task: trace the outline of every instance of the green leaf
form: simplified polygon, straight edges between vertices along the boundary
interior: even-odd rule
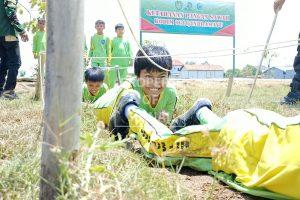
[[[89,147],[91,147],[91,145],[92,145],[94,141],[93,137],[90,133],[86,133],[86,134],[80,137],[81,139],[84,143],[86,145]]]

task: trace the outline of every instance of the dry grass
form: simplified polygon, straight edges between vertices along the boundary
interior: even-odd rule
[[[75,163],[70,163],[61,158],[62,180],[65,181],[60,189],[61,194],[58,199],[72,199],[76,198],[83,199],[192,199],[193,195],[188,193],[179,176],[164,169],[149,168],[149,163],[140,155],[128,150],[117,143],[113,143],[106,131],[101,131],[99,137],[91,140],[96,144],[96,148],[92,151],[92,171],[84,171],[88,158],[91,154],[86,136],[92,137],[96,130],[96,124],[91,110],[85,107],[83,111],[82,124],[83,139],[79,155]],[[10,101],[0,100],[0,198],[9,199],[37,199],[39,190],[40,150],[40,144],[41,140],[40,129],[42,113],[40,103],[30,100],[31,94],[21,94],[21,100]],[[230,98],[224,98],[227,83],[210,81],[182,81],[174,83],[178,89],[179,99],[176,115],[180,114],[189,108],[198,97],[207,97],[213,102],[214,110],[218,115],[223,116],[229,111],[241,108],[257,107],[272,110],[286,116],[293,116],[300,113],[299,105],[295,106],[281,106],[276,102],[289,91],[288,83],[259,83],[250,105],[245,104],[245,98],[250,89],[247,82],[235,84]],[[92,174],[87,187],[83,187],[87,173]]]

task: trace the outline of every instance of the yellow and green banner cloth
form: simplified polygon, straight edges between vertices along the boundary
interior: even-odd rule
[[[144,154],[148,157],[154,159],[165,166],[170,165],[178,165],[187,166],[200,171],[206,171],[213,175],[230,186],[242,192],[261,197],[273,199],[300,199],[300,158],[299,154],[300,150],[300,115],[293,117],[284,117],[276,113],[270,111],[259,109],[238,110],[230,112],[224,118],[219,118],[209,113],[204,113],[201,117],[201,121],[207,123],[203,125],[195,125],[186,127],[174,133],[148,113],[141,108],[136,107],[130,110],[128,119],[129,123],[129,134],[135,134],[142,147]],[[108,101],[104,98],[100,98],[96,103],[96,112],[102,111],[102,116],[98,115],[98,120],[104,121],[109,119],[111,113],[115,108],[118,103],[118,99],[128,90],[118,88],[114,88],[115,91],[109,91],[114,97],[114,101]]]

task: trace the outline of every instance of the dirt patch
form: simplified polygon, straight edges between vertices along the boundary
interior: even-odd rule
[[[180,177],[183,185],[187,188],[193,196],[194,199],[200,200],[204,199],[217,200],[236,200],[234,199],[243,200],[262,200],[263,198],[254,197],[249,195],[243,194],[235,190],[230,189],[228,186],[216,180],[211,176],[204,173],[200,172],[187,168],[183,168],[180,173]]]

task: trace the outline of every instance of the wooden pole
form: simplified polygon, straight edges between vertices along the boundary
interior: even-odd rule
[[[43,52],[39,54],[38,63],[37,76],[35,89],[35,93],[34,100],[40,100],[42,96],[42,102],[44,102],[44,96],[43,91],[44,84],[43,86],[44,80],[45,64],[46,56],[44,52]],[[41,104],[44,105],[44,103]]]
[[[40,199],[55,199],[58,193],[56,189],[59,185],[58,177],[59,173],[59,164],[53,149],[58,148],[65,152],[75,152],[79,147],[80,120],[82,75],[83,57],[83,39],[84,33],[83,29],[84,17],[84,1],[80,0],[51,0],[47,2],[47,47],[46,68],[45,91],[44,124],[41,165]]]

